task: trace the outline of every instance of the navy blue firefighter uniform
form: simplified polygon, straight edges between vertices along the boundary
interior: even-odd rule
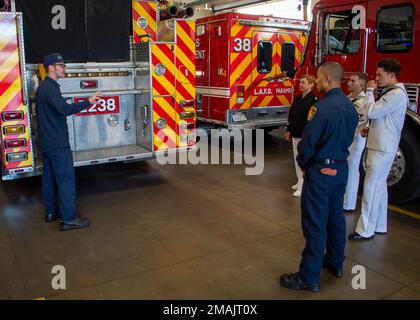
[[[77,113],[90,106],[89,100],[73,104],[68,104],[62,96],[60,90],[60,85],[50,77],[46,77],[37,90],[36,97],[36,107],[38,126],[38,134],[43,164],[43,171],[42,188],[44,199],[44,203],[47,215],[56,215],[60,212],[62,221],[67,221],[75,219],[75,179],[72,152],[70,148],[67,122],[66,117]]]
[[[308,116],[308,122],[304,129],[302,139],[298,146],[297,164],[305,171],[305,177],[301,201],[302,228],[306,242],[300,265],[299,275],[303,282],[310,284],[319,283],[322,266],[326,264],[336,270],[340,270],[345,259],[344,254],[346,239],[346,228],[343,210],[343,200],[348,177],[348,168],[347,159],[349,155],[348,148],[352,143],[358,122],[358,115],[352,103],[344,94],[341,88],[333,88],[316,105],[311,107]]]

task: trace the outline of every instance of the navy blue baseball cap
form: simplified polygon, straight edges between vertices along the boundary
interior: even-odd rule
[[[47,68],[48,68],[49,65],[51,65],[59,63],[64,63],[64,61],[61,55],[62,54],[57,53],[53,53],[44,57],[43,62],[44,67]]]

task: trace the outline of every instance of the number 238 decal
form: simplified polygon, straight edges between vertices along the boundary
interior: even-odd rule
[[[239,38],[236,38],[232,41],[234,41],[235,45],[233,48],[234,51],[239,52],[241,51],[248,52],[251,50],[251,39],[247,38],[243,39]]]
[[[80,113],[76,114],[76,116],[82,116],[93,115],[104,114],[119,113],[120,106],[119,105],[119,97],[117,96],[114,96],[110,97],[103,97],[99,99],[97,103],[92,105],[86,109],[81,111]],[[74,101],[76,103],[82,101],[87,99],[85,98],[75,98]]]

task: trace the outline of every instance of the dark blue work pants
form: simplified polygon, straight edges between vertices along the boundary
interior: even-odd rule
[[[341,267],[345,259],[346,227],[343,209],[343,200],[348,177],[348,167],[347,162],[343,162],[329,165],[319,164],[314,164],[308,167],[305,173],[305,178],[302,192],[301,203],[302,227],[304,235],[306,241],[306,245],[302,253],[302,258],[299,271],[301,279],[306,283],[311,284],[320,282],[320,274],[324,260],[331,266],[336,268]],[[323,168],[337,169],[337,176],[329,176],[319,172]]]
[[[76,217],[75,200],[76,195],[75,186],[75,177],[72,152],[70,149],[61,149],[42,153],[43,168],[42,187],[44,201],[44,205],[46,210],[46,214],[61,214],[61,221],[68,221],[73,219]]]

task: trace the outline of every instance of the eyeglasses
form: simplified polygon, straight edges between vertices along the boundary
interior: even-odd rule
[[[66,64],[62,63],[56,63],[58,64],[54,64],[54,66],[61,66],[62,68],[66,68]]]

